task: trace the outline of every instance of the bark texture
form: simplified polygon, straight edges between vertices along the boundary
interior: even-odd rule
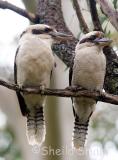
[[[105,47],[104,50],[104,54],[106,55],[107,63],[106,77],[105,78],[104,87],[106,91],[107,92],[109,93],[118,95],[118,57],[115,52],[111,47]]]
[[[64,20],[62,11],[61,6],[61,0],[37,0],[37,15],[41,16],[40,17],[40,21],[41,23],[45,23],[55,27],[58,30],[62,32],[66,32],[68,34],[72,34],[67,27]],[[69,41],[66,43],[61,43],[61,45],[55,44],[53,47],[53,49],[58,56],[59,57],[62,59],[65,64],[69,67],[71,64],[73,58],[74,50],[78,40],[73,36],[73,39]]]

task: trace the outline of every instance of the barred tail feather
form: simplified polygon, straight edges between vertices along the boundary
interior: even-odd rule
[[[88,126],[89,120],[83,123],[79,121],[79,119],[76,115],[75,121],[74,125],[75,124],[74,128],[73,137],[73,147],[77,149],[81,148],[79,147],[84,147],[87,134],[88,128]]]
[[[45,124],[43,112],[43,107],[39,107],[41,108],[37,108],[36,111],[35,117],[36,125],[36,132],[35,137],[37,143],[38,141],[39,146],[40,145],[44,142],[45,138],[46,131],[45,126]]]
[[[27,116],[27,128],[26,133],[28,140],[29,144],[31,145],[35,144],[35,116],[33,112],[31,114],[30,112]]]
[[[35,108],[35,109],[34,113],[29,113],[27,117],[27,135],[28,141],[30,145],[38,145],[40,146],[43,142],[45,139],[45,133],[46,133],[45,129],[45,125],[43,111],[43,107],[39,107]]]

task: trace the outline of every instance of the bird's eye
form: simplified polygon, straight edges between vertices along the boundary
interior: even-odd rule
[[[91,40],[95,40],[97,38],[96,35],[92,35],[89,39]]]
[[[50,28],[45,28],[44,32],[45,31],[47,33],[52,31],[54,29]]]

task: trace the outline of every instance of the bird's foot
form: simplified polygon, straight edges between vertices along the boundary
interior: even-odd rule
[[[91,90],[89,89],[90,92],[96,92],[100,95],[98,96],[103,96],[103,92],[106,92],[102,89],[93,89]]]
[[[73,86],[66,87],[67,90],[71,90],[71,91],[75,92],[85,89],[82,87],[77,85],[73,85]]]
[[[22,89],[28,88],[32,88],[30,89],[34,88],[34,86],[26,84],[19,87]]]
[[[28,89],[29,87],[30,91],[32,89],[39,89],[40,90],[40,94],[43,95],[44,94],[45,86],[41,84],[37,86],[35,85],[26,85],[22,86],[24,85],[20,86],[20,90],[22,91],[27,88]]]
[[[45,86],[41,84],[39,87],[39,88],[41,91],[41,95],[43,95],[44,94]]]
[[[98,92],[100,96],[103,95],[104,90],[102,89],[98,89],[94,91]]]
[[[22,86],[24,85],[20,86],[19,85],[20,91],[24,90],[27,86]]]

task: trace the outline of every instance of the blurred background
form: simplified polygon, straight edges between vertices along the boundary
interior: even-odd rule
[[[0,160],[40,160],[44,159],[51,160],[77,160],[78,158],[81,160],[118,160],[118,107],[113,105],[98,102],[96,109],[91,119],[89,129],[87,142],[87,146],[85,150],[78,153],[76,150],[73,150],[71,145],[72,141],[73,121],[74,121],[72,109],[71,102],[70,98],[58,98],[52,97],[47,99],[47,106],[45,107],[46,127],[47,131],[45,144],[40,149],[35,146],[33,147],[29,146],[25,132],[26,128],[26,120],[21,114],[18,104],[17,98],[14,91],[8,89],[4,87],[0,86]],[[19,37],[22,32],[30,23],[27,19],[9,10],[4,10],[0,9],[0,18],[1,22],[0,29],[0,78],[8,81],[13,82],[13,74],[14,58],[15,54],[18,44]],[[75,11],[74,11],[71,0],[62,0],[62,7],[64,16],[66,23],[75,36],[79,38],[81,33]],[[68,84],[68,70],[66,66],[55,55],[57,66],[53,72],[52,88],[65,88]],[[112,38],[114,42],[113,44],[114,50],[118,51],[118,33],[114,29],[106,17],[99,11],[100,19],[106,34]],[[35,13],[35,1],[27,0],[7,0],[12,3],[22,8],[26,8],[31,11]],[[86,0],[78,0],[82,7],[82,11],[92,31],[92,25],[88,8],[86,4]],[[117,8],[118,6],[117,1],[108,0],[109,2]]]

